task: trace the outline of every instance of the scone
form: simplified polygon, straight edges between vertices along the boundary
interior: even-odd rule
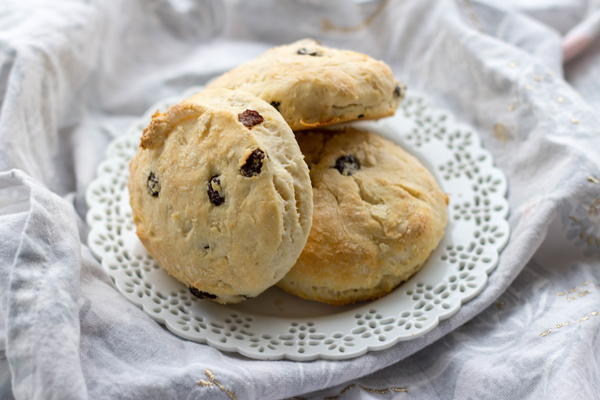
[[[337,305],[372,299],[385,295],[420,269],[442,238],[447,221],[447,195],[441,190],[433,177],[419,161],[395,144],[373,133],[349,127],[339,131],[314,131],[297,133],[296,137],[309,165],[314,197],[313,225],[306,245],[296,264],[278,285],[286,291],[304,298]]]
[[[313,202],[308,169],[291,130],[279,113],[266,102],[248,93],[224,89],[206,90],[174,106],[164,113],[156,112],[143,133],[138,151],[130,165],[129,192],[137,233],[147,250],[168,273],[190,287],[193,294],[222,303],[233,303],[256,296],[282,278],[295,263],[305,244],[311,226]]]
[[[294,131],[302,130],[360,119],[375,119],[393,115],[405,93],[404,86],[396,81],[390,68],[383,62],[357,52],[324,47],[314,40],[304,39],[288,45],[273,48],[251,61],[247,62],[215,79],[206,87],[211,88],[220,87],[245,90],[265,100],[280,112]]]

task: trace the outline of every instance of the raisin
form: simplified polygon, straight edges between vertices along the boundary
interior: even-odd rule
[[[223,191],[219,177],[219,175],[214,175],[216,176],[212,176],[208,182],[207,189],[207,193],[210,201],[213,205],[218,206],[222,204],[225,200],[222,191]]]
[[[359,114],[358,117],[358,119],[360,119],[364,118],[364,114]]]
[[[272,106],[278,111],[279,111],[279,107],[281,104],[281,103],[277,101],[273,101],[269,104]]]
[[[297,52],[298,55],[303,55],[316,56],[320,56],[323,55],[319,52],[315,50],[316,51],[310,51],[307,49],[303,47],[298,49]]]
[[[361,168],[360,162],[355,156],[351,155],[343,155],[336,160],[334,168],[338,170],[341,174],[345,176],[349,176],[353,174],[353,173]]]
[[[158,197],[161,189],[161,186],[157,176],[152,172],[151,171],[147,179],[147,189],[149,193],[152,197]]]
[[[213,299],[217,298],[217,296],[213,294],[207,292],[201,291],[193,287],[190,287],[189,289],[190,293],[197,297],[197,298],[204,299],[206,298]]]
[[[248,109],[238,115],[238,120],[245,126],[250,129],[254,126],[263,122],[265,120],[257,111]]]
[[[255,149],[246,160],[244,164],[240,169],[241,175],[245,177],[251,177],[260,174],[263,165],[263,161],[265,157],[265,153],[259,149]]]
[[[405,91],[405,87],[400,85],[397,85],[394,89],[394,93],[393,91],[394,96],[399,97],[404,97]]]

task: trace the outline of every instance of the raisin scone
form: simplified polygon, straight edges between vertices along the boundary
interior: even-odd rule
[[[280,114],[267,103],[249,93],[216,88],[191,97],[163,112],[156,112],[143,133],[138,151],[130,164],[129,192],[137,233],[147,250],[168,273],[188,286],[193,294],[221,303],[235,303],[259,294],[282,278],[294,264],[303,248],[310,230],[313,204],[309,172],[293,133]]]
[[[208,88],[221,87],[248,91],[268,102],[280,112],[294,131],[302,130],[360,119],[375,119],[393,115],[405,93],[405,87],[396,81],[390,68],[383,62],[357,52],[326,47],[311,39],[304,39],[288,45],[272,48],[254,60],[247,62],[215,79],[207,86]]]
[[[307,299],[338,305],[377,298],[386,294],[419,270],[443,236],[447,220],[447,208],[448,198],[428,171],[420,162],[397,145],[371,132],[347,127],[341,130],[299,132],[296,136],[309,166],[314,198],[313,225],[306,245],[296,264],[278,285],[286,291]]]

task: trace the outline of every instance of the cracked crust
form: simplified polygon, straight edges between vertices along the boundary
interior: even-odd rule
[[[279,113],[270,105],[248,93],[224,89],[206,90],[174,106],[164,113],[157,112],[143,133],[138,151],[130,164],[129,193],[137,234],[148,251],[166,271],[180,281],[220,303],[234,303],[257,295],[280,280],[294,264],[306,241],[312,221],[312,193],[308,170],[293,134]],[[252,115],[252,122],[243,116]]]
[[[296,133],[296,137],[309,165],[314,199],[313,225],[306,245],[296,264],[278,285],[288,292],[307,299],[338,305],[373,299],[385,295],[418,271],[442,238],[447,221],[447,195],[443,193],[434,179],[421,163],[395,144],[373,133],[348,127],[335,131],[322,130]],[[334,166],[338,157],[352,155],[360,161],[360,168],[348,176],[342,175]]]
[[[390,68],[383,62],[357,52],[335,49],[323,46],[311,39],[304,39],[288,45],[272,48],[256,59],[243,64],[212,81],[207,87],[223,87],[233,89],[239,88],[252,93],[275,106],[294,131],[303,130],[360,119],[375,119],[393,115],[405,94],[405,87],[396,81]],[[306,52],[298,53],[300,49],[306,49]]]

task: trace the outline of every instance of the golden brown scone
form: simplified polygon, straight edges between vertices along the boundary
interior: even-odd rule
[[[337,305],[372,299],[385,295],[420,269],[442,238],[447,221],[447,195],[443,193],[432,176],[420,162],[397,145],[373,133],[348,127],[338,131],[314,131],[297,133],[296,136],[309,166],[314,198],[313,225],[306,245],[296,264],[278,285],[286,291],[304,298]]]
[[[190,287],[193,294],[222,303],[234,303],[257,295],[281,279],[294,264],[306,241],[312,221],[312,194],[308,169],[292,132],[279,113],[267,103],[248,93],[223,89],[205,91],[174,106],[164,113],[157,112],[143,134],[138,152],[131,162],[129,182],[130,201],[138,235],[148,251],[167,272]]]
[[[311,39],[304,39],[288,45],[272,48],[254,60],[245,63],[212,81],[206,88],[223,87],[233,89],[243,89],[265,100],[278,110],[294,131],[302,130],[360,119],[375,119],[393,115],[404,95],[405,87],[396,81],[390,68],[383,62],[357,52],[335,49],[323,46]]]

